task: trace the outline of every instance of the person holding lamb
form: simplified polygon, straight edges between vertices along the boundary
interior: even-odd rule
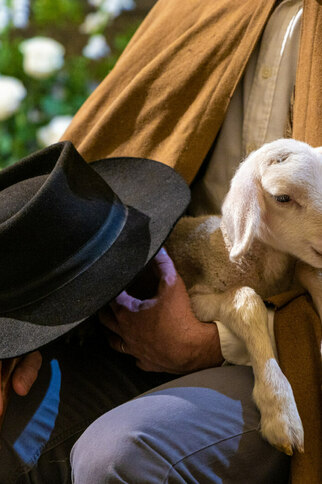
[[[13,394],[3,425],[0,476],[0,482],[35,483],[73,482],[80,484],[115,482],[140,483],[197,483],[228,482],[314,484],[320,483],[321,429],[320,359],[321,323],[310,297],[303,288],[274,295],[266,312],[268,333],[281,369],[290,383],[304,431],[304,447],[293,445],[291,458],[268,443],[259,433],[260,415],[252,398],[254,383],[250,354],[243,341],[218,320],[206,323],[197,319],[192,310],[188,293],[169,255],[161,249],[152,268],[159,284],[153,293],[123,292],[108,306],[99,311],[96,337],[91,335],[83,349],[55,344],[42,351],[43,363],[38,375],[39,352],[29,355],[17,368],[26,385],[19,387],[17,373],[13,375],[13,387],[20,394],[29,392],[23,400]],[[322,7],[318,0],[239,0],[201,1],[159,0],[139,28],[113,70],[78,112],[62,139],[72,141],[87,162],[110,156],[136,156],[161,161],[177,170],[191,186],[192,196],[189,215],[197,216],[218,213],[239,162],[266,143],[282,138],[294,138],[315,147],[322,145],[322,101],[321,97],[322,59]],[[55,360],[60,363],[62,378],[59,412],[50,436],[40,431],[31,416],[48,383],[48,362]],[[24,446],[27,454],[19,453],[24,428],[30,443],[39,442],[38,446]]]

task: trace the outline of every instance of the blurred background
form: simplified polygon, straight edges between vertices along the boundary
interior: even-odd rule
[[[158,0],[0,0],[0,170],[36,150],[58,141],[78,109],[94,89],[113,67],[132,36],[148,12]]]

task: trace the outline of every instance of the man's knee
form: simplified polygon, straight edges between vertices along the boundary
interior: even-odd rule
[[[75,484],[125,483],[156,484],[163,482],[190,482],[197,476],[202,476],[197,482],[220,482],[230,474],[236,472],[238,477],[242,468],[247,479],[239,482],[271,482],[271,476],[284,476],[274,482],[287,482],[289,461],[285,457],[262,440],[258,431],[259,421],[259,414],[251,398],[253,383],[251,369],[244,367],[224,367],[210,371],[206,370],[178,380],[177,387],[165,386],[114,409],[95,421],[84,433],[74,447],[72,454],[72,465]],[[252,469],[255,473],[252,480],[248,480]]]
[[[125,427],[120,420],[118,430],[113,426],[113,415],[109,413],[104,415],[88,428],[77,441],[72,450],[71,455],[72,479],[75,484],[100,484],[125,482],[130,483],[157,483],[162,482],[170,467],[166,460],[160,455],[157,444],[151,435],[141,429],[139,425],[132,424],[128,421]]]

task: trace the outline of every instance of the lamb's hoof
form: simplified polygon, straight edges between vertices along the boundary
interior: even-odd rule
[[[281,452],[286,454],[287,455],[291,456],[293,455],[293,451],[291,446],[287,444],[281,446],[275,445],[274,447]]]
[[[293,455],[293,451],[292,447],[288,444],[280,446],[275,446],[275,448],[281,452],[285,453],[287,455],[291,456]],[[298,447],[296,447],[296,449],[299,453],[303,454],[304,452],[304,447],[302,446]]]
[[[304,432],[301,420],[294,402],[294,406],[288,399],[284,397],[287,403],[283,410],[275,408],[275,412],[272,407],[269,415],[267,411],[262,412],[261,425],[261,431],[263,436],[269,443],[282,452],[288,455],[293,455],[293,450],[296,449],[299,453],[304,453]]]
[[[276,418],[267,425],[262,421],[262,434],[265,439],[278,450],[290,456],[293,455],[293,450],[296,449],[299,453],[304,453],[304,434],[302,424],[300,418],[293,418],[288,415],[280,415],[281,418]]]
[[[261,413],[261,432],[264,438],[274,447],[288,455],[292,455],[295,448],[299,453],[304,453],[304,432],[291,387],[288,381],[281,371],[276,361],[272,359],[266,363],[265,384],[261,381],[255,383],[253,395],[255,401]]]

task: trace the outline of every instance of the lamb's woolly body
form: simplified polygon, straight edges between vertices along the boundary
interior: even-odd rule
[[[201,217],[183,217],[178,223],[169,238],[166,245],[169,254],[175,262],[176,268],[183,279],[188,290],[197,284],[207,285],[215,292],[223,292],[230,288],[238,286],[248,286],[252,288],[264,299],[287,290],[292,285],[295,259],[287,254],[278,251],[255,239],[246,255],[237,260],[231,261],[229,255],[232,246],[220,217],[216,216],[203,216]]]
[[[295,264],[297,278],[310,292],[321,318],[322,309],[322,150],[291,139],[270,142],[250,155],[240,166],[233,179],[222,209],[223,216],[185,217],[179,221],[167,242],[167,249],[187,287],[194,312],[200,321],[220,320],[245,342],[252,363],[255,379],[253,397],[261,413],[261,430],[263,435],[271,444],[291,455],[293,447],[303,452],[303,428],[290,385],[278,366],[267,327],[267,313],[262,299],[288,289],[292,283]]]

